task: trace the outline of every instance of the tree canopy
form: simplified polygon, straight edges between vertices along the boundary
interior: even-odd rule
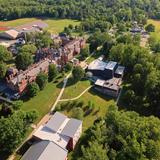
[[[84,71],[80,66],[76,66],[76,68],[75,66],[72,72],[73,78],[75,81],[77,81],[81,80],[84,76]]]
[[[132,112],[118,111],[118,108],[114,106],[110,106],[105,119],[102,119],[96,122],[94,126],[87,131],[87,135],[83,137],[82,141],[85,141],[85,144],[81,147],[82,154],[79,159],[84,159],[88,160],[93,159],[98,159],[102,160],[107,159],[126,159],[131,160],[148,159],[158,159],[160,156],[160,119],[153,117],[142,117],[137,114],[138,113]]]
[[[31,53],[29,52],[21,52],[21,53],[17,55],[15,61],[16,67],[20,70],[21,69],[22,70],[26,70],[33,62],[33,58]]]

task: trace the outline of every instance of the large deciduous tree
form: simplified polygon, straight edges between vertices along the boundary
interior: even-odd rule
[[[0,62],[0,79],[4,78],[6,74],[7,68],[7,66],[4,62]]]
[[[12,58],[12,54],[8,51],[6,47],[0,45],[0,61],[5,61],[3,62],[10,60]]]
[[[31,53],[27,52],[23,52],[19,54],[18,54],[15,60],[16,66],[19,70],[26,70],[33,62],[33,58]]]
[[[35,54],[36,50],[37,52],[37,47],[36,46],[32,44],[27,44],[29,45],[24,45],[20,50],[20,52],[24,53],[25,52],[33,54]]]
[[[39,87],[37,83],[33,82],[33,83],[28,84],[27,89],[27,94],[29,97],[33,97],[37,95],[39,91]]]
[[[75,66],[72,72],[73,78],[75,81],[77,81],[81,80],[84,76],[85,75],[84,71],[80,66],[76,66],[76,68]]]
[[[30,124],[37,118],[36,114],[33,115],[32,112],[25,112],[27,113],[20,111],[16,111],[18,112],[13,112],[15,113],[7,118],[1,118],[0,121],[0,149],[1,147],[0,153],[11,153],[22,141],[25,136],[27,130]],[[29,115],[31,116],[28,116]]]
[[[58,74],[58,70],[56,65],[54,64],[50,64],[49,66],[48,79],[49,81],[53,81],[53,79],[55,79]]]
[[[41,91],[42,90],[43,90],[46,85],[48,81],[48,75],[45,73],[42,72],[38,74],[36,78],[36,82],[38,85]]]

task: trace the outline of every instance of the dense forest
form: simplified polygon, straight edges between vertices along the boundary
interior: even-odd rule
[[[126,20],[135,19],[140,21],[144,20],[147,16],[154,18],[159,18],[160,16],[159,8],[160,6],[160,1],[156,0],[121,0],[81,0],[82,1],[74,0],[67,1],[65,0],[26,0],[7,0],[9,1],[0,0],[0,18],[1,20],[6,19],[11,19],[23,17],[44,16],[48,16],[56,18],[70,18],[81,19],[88,18],[105,19],[112,20],[115,18],[119,20]]]

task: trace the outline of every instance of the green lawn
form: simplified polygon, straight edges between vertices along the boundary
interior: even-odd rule
[[[76,101],[83,101],[84,103],[83,107],[84,107],[89,104],[87,103],[90,101],[95,104],[95,108],[93,112],[92,110],[92,113],[87,116],[84,117],[83,122],[83,131],[84,131],[90,127],[91,126],[92,126],[94,121],[99,117],[103,117],[105,116],[109,106],[114,103],[114,101],[110,99],[107,98],[107,97],[100,95],[91,89],[87,92],[79,99]],[[66,109],[65,111],[62,112],[70,117],[72,117],[72,110],[69,111],[69,113]],[[100,111],[96,113],[97,110],[98,110]]]
[[[39,94],[35,97],[23,103],[25,104],[22,106],[22,110],[27,111],[29,111],[35,109],[39,112],[39,116],[36,122],[38,122],[44,115],[48,113],[55,101],[60,92],[60,88],[57,87],[57,84],[63,79],[59,79],[59,82],[57,83],[48,83],[44,90],[39,92]]]
[[[48,28],[47,30],[51,32],[52,33],[58,33],[63,31],[64,27],[66,27],[70,24],[74,25],[72,26],[79,25],[80,23],[80,21],[68,19],[60,19],[44,18],[46,19],[42,18],[44,19],[38,18],[20,18],[22,19],[18,19],[9,21],[1,22],[0,25],[2,25],[8,27],[14,27],[25,24],[26,23],[32,22],[38,20],[42,20],[46,23],[47,23],[49,27]]]
[[[59,20],[51,19],[45,19],[44,22],[45,22],[49,25],[48,30],[49,31],[52,33],[59,33],[63,31],[64,29],[64,27],[66,27],[71,24],[74,26],[77,25],[81,24],[80,23],[80,21],[68,19],[57,19]]]
[[[105,116],[110,105],[114,104],[115,103],[114,100],[109,99],[106,97],[97,93],[92,89],[91,89],[87,92],[78,100],[76,101],[83,101],[84,103],[83,108],[88,105],[88,101],[90,101],[95,104],[95,108],[94,109],[89,115],[85,116],[84,115],[83,122],[83,133],[90,127],[91,127],[96,119],[100,117],[104,117]],[[68,155],[68,159],[70,160],[75,159],[74,154],[72,153],[79,152],[81,146],[77,145],[75,150],[74,151],[69,153]],[[72,117],[73,111],[72,113],[72,109],[69,111],[68,112],[67,109],[61,112],[65,113],[64,114],[70,117]],[[61,104],[63,103],[65,102],[61,102]]]
[[[68,82],[66,88],[64,91],[64,92],[61,99],[65,99],[74,98],[80,95],[85,89],[89,87],[91,83],[89,83],[91,82],[87,80],[83,80],[78,82],[74,84],[74,83],[71,78],[68,80]]]
[[[97,92],[92,88],[84,94],[78,99],[75,101],[83,101],[84,103],[83,107],[84,107],[89,104],[88,103],[90,100],[96,106],[95,111],[98,109],[100,109],[100,110],[97,114],[93,114],[94,112],[90,114],[91,115],[85,117],[83,123],[83,129],[85,130],[89,128],[93,123],[96,118],[100,116],[104,116],[106,113],[108,106],[113,103],[113,100],[112,100],[108,98],[103,95],[102,95]],[[78,96],[87,88],[92,85],[91,84],[90,81],[86,80],[80,81],[74,84],[72,80],[70,79],[69,78],[68,85],[65,90],[63,94],[61,99],[67,99],[74,98]],[[64,109],[64,113],[69,116],[72,117],[72,108],[71,110],[67,110],[67,107],[65,111]],[[60,102],[59,105],[62,104],[67,103],[65,102]],[[74,101],[69,101],[72,102]]]
[[[22,18],[14,20],[6,21],[1,22],[2,25],[8,27],[16,27],[20,25],[22,25],[26,23],[32,22],[38,20],[38,18]]]
[[[98,109],[100,106],[100,110],[96,115],[92,115],[92,114],[84,118],[83,127],[84,131],[85,130],[92,125],[95,119],[100,116],[104,116],[105,115],[107,110],[107,106],[108,106],[113,103],[113,100],[111,100],[106,97],[102,95],[97,92],[94,91],[94,89],[91,89],[88,91],[78,99],[75,101],[83,101],[85,107],[88,103],[88,101],[92,101]],[[67,99],[74,98],[80,95],[84,90],[90,86],[91,86],[91,82],[87,80],[83,80],[76,83],[73,83],[72,79],[70,78],[68,81],[67,86],[63,94],[61,99]],[[67,110],[63,112],[71,117],[72,115],[72,108],[69,112]],[[67,102],[62,102],[58,104],[66,103]]]
[[[151,37],[152,36],[158,40],[160,40],[160,21],[158,20],[149,19],[147,23],[148,24],[153,24],[155,27],[155,32],[151,33]]]

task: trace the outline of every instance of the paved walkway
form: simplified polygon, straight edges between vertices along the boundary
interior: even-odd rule
[[[78,99],[84,94],[91,88],[93,87],[91,86],[89,87],[83,91],[80,95],[74,98],[67,99],[63,99],[59,100],[59,102],[63,102],[77,100]]]
[[[68,81],[68,79],[71,75],[73,73],[69,73],[65,79],[64,79],[63,83],[64,83],[59,95],[56,100],[50,111],[51,114],[53,112],[55,108],[62,96]]]

